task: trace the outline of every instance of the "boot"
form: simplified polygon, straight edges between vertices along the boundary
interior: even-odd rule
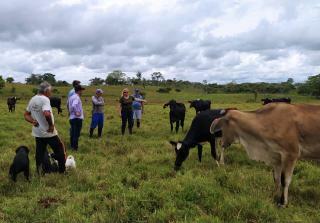
[[[122,135],[124,135],[125,131],[125,127],[122,127],[121,130]]]
[[[129,128],[129,134],[132,135],[132,128]]]
[[[93,136],[94,128],[90,128],[89,137],[92,138]]]
[[[102,128],[100,127],[98,127],[98,137],[100,138],[102,134]]]
[[[137,128],[140,128],[140,120],[137,120]]]

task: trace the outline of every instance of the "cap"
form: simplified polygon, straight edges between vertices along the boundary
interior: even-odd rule
[[[78,80],[74,80],[72,83],[73,86],[79,85],[81,82]]]
[[[97,88],[96,93],[98,93],[102,94],[103,92],[103,90],[102,89],[98,89]]]
[[[74,87],[75,91],[76,92],[81,90],[85,90],[85,88],[80,85],[77,85]]]

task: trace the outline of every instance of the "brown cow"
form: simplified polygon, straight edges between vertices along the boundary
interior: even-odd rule
[[[276,195],[281,195],[279,206],[284,207],[288,204],[288,189],[292,176],[295,165],[298,159],[305,159],[320,160],[320,106],[312,105],[293,105],[282,103],[271,103],[258,110],[249,112],[244,112],[236,110],[228,110],[222,118],[214,120],[210,128],[211,134],[222,129],[222,147],[226,148],[237,139],[243,145],[249,157],[255,160],[262,161],[274,168],[274,176]],[[220,160],[223,161],[223,153]]]

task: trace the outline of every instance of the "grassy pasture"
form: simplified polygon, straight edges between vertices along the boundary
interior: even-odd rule
[[[120,133],[120,119],[116,111],[117,101],[122,88],[113,86],[107,87],[103,86],[107,103],[105,126],[102,139],[88,137],[91,103],[84,103],[85,119],[78,152],[66,150],[68,154],[74,155],[77,163],[77,169],[64,175],[54,174],[38,177],[35,173],[35,143],[31,133],[31,126],[22,118],[27,102],[32,95],[33,86],[17,85],[6,85],[0,94],[0,222],[148,222],[320,222],[320,192],[319,188],[320,178],[320,168],[314,163],[300,160],[294,172],[293,181],[289,190],[289,207],[285,209],[278,209],[271,195],[274,187],[271,168],[261,163],[250,161],[240,145],[233,145],[226,153],[226,166],[218,168],[210,156],[209,145],[205,145],[202,164],[198,162],[196,149],[192,150],[179,173],[172,171],[175,155],[167,141],[182,139],[195,114],[194,110],[187,110],[185,133],[171,134],[168,119],[168,110],[162,109],[162,104],[172,98],[185,102],[190,99],[200,98],[211,99],[215,108],[236,107],[242,110],[251,110],[260,107],[260,102],[253,103],[253,94],[217,94],[205,95],[198,89],[182,89],[182,93],[173,91],[169,94],[158,94],[155,86],[144,89],[148,102],[146,106],[141,129],[134,129],[134,135],[122,137]],[[19,176],[16,185],[8,180],[8,172],[16,147],[22,144],[26,145],[31,149],[30,158],[32,173],[31,183],[25,182],[23,175]],[[69,124],[64,105],[63,115],[58,115],[55,109],[56,127],[68,150],[69,147]],[[22,98],[18,103],[15,113],[7,113],[6,99],[7,95],[15,95]],[[318,101],[308,97],[293,95],[293,102],[318,104]],[[89,87],[85,92],[84,97],[89,99],[95,88]],[[58,88],[58,95],[66,95],[69,88]],[[259,95],[259,99],[268,95]],[[10,93],[15,86],[15,93]]]

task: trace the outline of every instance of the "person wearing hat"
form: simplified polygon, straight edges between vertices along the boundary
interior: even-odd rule
[[[81,82],[79,80],[75,80],[72,82],[73,88],[68,92],[67,101],[67,109],[70,115],[69,106],[69,99],[71,96],[75,94],[75,86],[80,85]]]
[[[102,132],[104,121],[104,104],[105,104],[104,100],[102,96],[103,92],[101,89],[97,89],[96,91],[96,95],[92,96],[92,107],[93,105],[92,112],[92,117],[89,134],[91,138],[93,135],[94,130],[98,125],[98,137],[100,138],[102,134]]]
[[[76,85],[74,88],[75,92],[69,99],[68,101],[68,105],[70,114],[69,120],[71,128],[70,129],[70,145],[73,150],[78,150],[78,142],[80,135],[82,127],[82,123],[84,118],[84,116],[81,98],[82,92],[82,91],[86,89],[84,88],[80,85]]]
[[[73,88],[69,91],[68,96],[69,99],[75,92],[75,86],[80,85],[81,82],[79,80],[75,80],[72,82]]]
[[[140,126],[141,120],[143,112],[144,105],[143,101],[139,101],[135,100],[132,104],[133,114],[133,120],[136,121],[137,127],[138,129]],[[133,97],[137,99],[143,99],[143,97],[140,93],[140,91],[139,89],[135,89],[135,93],[134,93]]]

